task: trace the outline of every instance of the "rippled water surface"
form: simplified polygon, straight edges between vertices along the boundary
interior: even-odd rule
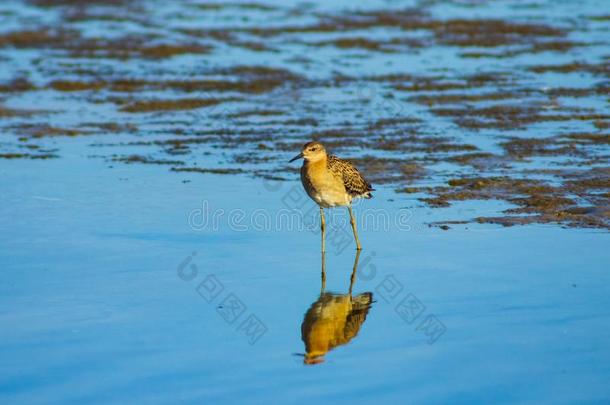
[[[302,402],[306,401],[440,403],[604,403],[610,400],[610,275],[609,64],[610,15],[605,1],[390,1],[281,3],[36,0],[0,3],[0,351],[0,398],[3,403],[126,402]],[[334,154],[351,159],[376,187],[375,198],[355,204],[364,251],[356,256],[345,208],[329,211],[328,253],[320,257],[316,207],[303,195],[296,166],[286,163],[309,139],[320,139]]]

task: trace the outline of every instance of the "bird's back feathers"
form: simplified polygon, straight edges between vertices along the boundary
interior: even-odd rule
[[[333,155],[329,155],[327,161],[327,168],[336,176],[342,178],[346,190],[351,196],[355,197],[372,198],[371,191],[374,191],[371,185],[364,178],[358,170],[349,162]]]

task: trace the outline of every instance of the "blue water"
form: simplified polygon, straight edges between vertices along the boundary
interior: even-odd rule
[[[286,207],[282,200],[297,182],[269,183],[247,177],[189,174],[167,175],[157,166],[133,166],[110,169],[104,161],[84,158],[82,139],[66,142],[67,157],[46,162],[4,161],[1,170],[0,301],[0,394],[3,403],[214,402],[303,402],[312,400],[366,403],[380,400],[411,403],[566,403],[605,402],[609,397],[607,381],[610,374],[610,287],[608,233],[543,226],[503,228],[476,225],[447,232],[423,224],[435,210],[409,209],[412,215],[400,230],[395,224],[381,231],[361,229],[363,251],[353,293],[372,292],[375,300],[356,338],[326,354],[324,364],[303,366],[302,317],[320,293],[319,234],[275,227],[265,232],[247,219],[230,224],[221,217],[217,226],[188,223],[189,214],[208,203],[209,211],[242,209],[247,218],[269,218]],[[352,244],[342,249],[330,245],[326,260],[327,290],[346,294],[355,254]],[[357,205],[359,215],[372,206],[398,216],[411,202],[382,187],[374,199]],[[411,293],[425,308],[419,318],[408,324],[394,308]],[[211,276],[224,287],[210,303],[199,294],[197,286]],[[221,316],[231,293],[246,307],[231,325]],[[417,325],[431,314],[445,329],[433,342]],[[266,331],[250,336],[239,326],[253,313]]]
[[[377,146],[381,138],[444,139],[455,145],[476,145],[477,152],[503,154],[500,143],[513,136],[538,139],[573,133],[606,134],[608,119],[535,122],[523,128],[470,130],[432,112],[434,107],[415,102],[414,96],[530,89],[524,98],[505,102],[542,104],[558,114],[574,106],[600,116],[609,113],[607,95],[596,93],[552,100],[539,89],[607,87],[607,72],[531,73],[529,66],[580,61],[598,66],[608,59],[607,1],[397,1],[266,3],[278,8],[200,6],[200,1],[91,3],[82,9],[68,1],[60,7],[35,6],[33,1],[10,0],[0,3],[0,86],[21,77],[32,83],[31,90],[0,90],[0,153],[52,153],[54,159],[0,158],[0,404],[115,403],[408,403],[442,404],[505,403],[534,404],[610,403],[610,234],[607,230],[562,228],[560,224],[505,227],[476,223],[475,217],[494,217],[515,206],[505,200],[457,201],[447,208],[430,208],[416,198],[424,195],[395,192],[399,188],[438,185],[461,176],[505,176],[561,183],[563,173],[608,165],[608,144],[586,145],[588,155],[535,155],[525,159],[508,158],[486,168],[453,163],[448,159],[465,151],[386,150]],[[285,146],[300,143],[323,131],[346,132],[345,140],[371,138],[369,149],[340,144],[341,137],[333,135],[340,156],[394,158],[423,166],[423,177],[376,184],[375,198],[354,205],[364,251],[357,257],[345,209],[327,210],[329,231],[323,281],[317,208],[303,193],[296,169],[290,172],[287,160],[297,153]],[[440,45],[431,31],[379,27],[343,32],[295,32],[266,37],[238,32],[242,28],[309,25],[345,11],[402,9],[415,6],[436,19],[493,18],[566,28],[566,40],[588,43],[573,48],[507,57],[463,58],[464,51],[506,52],[512,45],[486,48]],[[201,43],[213,46],[209,53],[153,58],[74,57],[64,46],[14,46],[3,43],[5,33],[47,28],[72,28],[85,38],[120,38],[129,33],[164,43]],[[164,89],[57,91],[49,84],[55,80],[245,80],[241,75],[218,75],[218,69],[237,65],[285,68],[307,79],[259,93],[177,91]],[[450,83],[473,74],[508,74],[509,82],[472,89],[419,92],[397,91],[394,82],[372,77],[387,74],[437,76]],[[121,111],[122,102],[157,99],[225,97],[230,95],[240,100],[194,110],[133,113]],[[394,53],[315,45],[320,40],[359,38],[428,38],[428,45]],[[174,172],[171,165],[121,163],[112,159],[133,155],[181,161],[175,167],[246,170],[246,174],[228,175]],[[180,30],[223,28],[236,31],[235,40],[258,41],[273,49],[257,51],[219,39]],[[306,365],[306,336],[316,338],[329,349]],[[416,118],[420,121],[375,129],[370,125],[384,118]],[[194,140],[179,155],[156,141]],[[88,130],[82,137],[55,134],[48,127]],[[357,308],[349,299],[350,287],[353,297],[372,297],[371,307]],[[275,115],[239,115],[247,110],[281,110]],[[431,224],[440,221],[464,221],[445,230]],[[94,124],[134,125],[114,131]],[[289,181],[264,180],[259,174],[277,175]],[[325,303],[323,292],[335,294],[333,303]],[[485,100],[472,107],[491,106],[498,101]],[[307,118],[316,124],[287,122]]]

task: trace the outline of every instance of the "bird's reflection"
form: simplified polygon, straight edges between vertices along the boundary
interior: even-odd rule
[[[301,334],[305,347],[304,364],[316,364],[324,361],[324,355],[334,348],[349,343],[358,333],[365,320],[373,301],[373,293],[367,292],[352,296],[352,292],[356,276],[360,251],[357,251],[350,279],[349,291],[345,294],[337,294],[324,291],[326,282],[325,256],[322,252],[322,260],[321,291],[319,297],[306,312],[301,327]]]

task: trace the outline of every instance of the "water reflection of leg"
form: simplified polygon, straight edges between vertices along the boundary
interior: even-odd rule
[[[323,251],[322,250],[321,257],[322,262],[321,267],[321,289],[320,294],[324,293],[326,284],[326,280],[325,263],[325,252]]]
[[[325,250],[325,219],[324,212],[322,207],[320,207],[321,227],[321,250],[324,254]]]
[[[349,291],[348,293],[351,298],[352,293],[353,285],[354,284],[357,272],[358,263],[361,250],[357,250],[356,255],[354,261],[353,270],[350,277],[350,282]]]

